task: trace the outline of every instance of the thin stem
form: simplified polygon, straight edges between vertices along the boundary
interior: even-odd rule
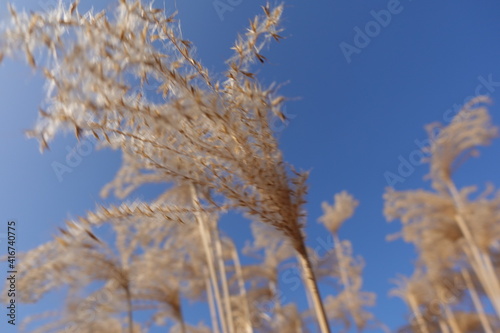
[[[182,309],[180,294],[178,291],[177,294],[176,294],[178,307],[177,312],[177,318],[180,324],[181,328],[181,333],[187,333],[186,326]]]
[[[212,289],[210,283],[210,279],[208,274],[205,268],[204,273],[206,290],[210,314],[212,325],[213,333],[219,333],[219,325],[217,320],[217,316],[215,306],[215,302]]]
[[[314,309],[320,330],[321,333],[330,333],[330,329],[329,327],[327,318],[322,301],[318,288],[315,276],[312,267],[311,263],[306,251],[305,246],[302,240],[303,249],[297,252],[297,256],[303,272],[303,279],[307,289],[311,297],[314,307]]]
[[[463,217],[465,206],[454,183],[450,180],[446,184],[457,209],[457,213],[455,219],[466,241],[467,245],[469,251],[466,251],[471,262],[470,263],[489,298],[498,316],[500,317],[500,285],[495,273],[487,263],[491,263],[488,254],[482,252],[476,244],[468,225]]]
[[[448,327],[441,317],[439,320],[439,326],[442,333],[450,333],[450,331]]]
[[[200,212],[201,212],[201,208],[196,191],[193,185],[190,186],[192,201],[193,205],[195,209],[195,216],[197,220],[203,245],[209,271],[211,283],[214,291],[215,297],[216,302],[223,333],[227,333],[227,324],[222,304],[218,282],[217,276],[215,270],[214,261],[210,247],[208,237],[208,232]]]
[[[344,257],[342,251],[341,243],[339,238],[338,237],[337,233],[334,233],[333,235],[335,246],[335,251],[337,259],[339,266],[342,283],[343,284],[345,289],[348,290],[350,289],[350,285],[346,269],[344,266]]]
[[[230,301],[230,296],[228,283],[227,278],[225,265],[223,257],[222,248],[219,233],[216,225],[213,232],[216,256],[217,258],[217,262],[221,279],[223,297],[224,301],[224,305],[227,317],[228,324],[230,333],[234,333],[234,324],[231,304]],[[209,236],[213,233],[209,233]]]
[[[493,333],[493,331],[488,320],[487,320],[484,309],[481,302],[475,287],[469,274],[466,270],[462,269],[461,272],[468,289],[475,308],[485,332],[486,333]]]
[[[125,288],[126,295],[127,313],[128,325],[128,329],[129,333],[133,333],[133,315],[131,299],[131,295],[129,286],[127,285]]]
[[[349,278],[344,263],[345,262],[344,257],[340,240],[336,232],[333,235],[335,246],[335,251],[339,267],[342,283],[344,287],[344,290],[348,292],[347,296],[348,295],[351,295],[351,291]],[[346,298],[346,300],[348,307],[351,308],[351,304],[352,300],[350,296]]]
[[[459,327],[455,317],[448,304],[444,304],[441,306],[443,306],[446,317],[447,322],[448,322],[451,329],[453,333],[462,333],[462,332]]]
[[[272,279],[269,279],[269,286],[271,293],[272,297],[274,300],[274,307],[275,319],[279,324],[283,319],[281,301],[278,294],[277,285],[275,279],[276,274]]]
[[[250,307],[248,302],[247,291],[246,293],[245,283],[242,271],[241,263],[239,259],[238,253],[235,246],[232,246],[232,254],[233,260],[235,267],[236,276],[237,276],[240,293],[243,303],[243,307],[246,320],[245,321],[245,331],[248,333],[253,333],[252,323],[250,313]]]
[[[417,302],[416,298],[409,292],[407,295],[407,299],[410,306],[412,310],[415,315],[419,329],[420,329],[421,333],[430,333],[425,322]]]

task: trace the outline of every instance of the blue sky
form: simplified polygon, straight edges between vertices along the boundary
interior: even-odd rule
[[[410,275],[415,254],[412,247],[400,241],[386,242],[384,237],[401,229],[398,222],[387,224],[382,213],[384,188],[388,185],[387,172],[397,174],[401,163],[405,163],[426,137],[423,125],[436,121],[446,122],[455,108],[477,93],[489,94],[494,102],[490,109],[495,124],[500,125],[500,2],[494,0],[474,1],[351,1],[340,0],[319,2],[287,1],[283,22],[285,39],[264,52],[270,63],[256,68],[262,82],[289,82],[282,89],[283,94],[292,98],[285,108],[290,120],[284,127],[277,123],[278,136],[287,161],[301,169],[310,170],[308,205],[309,220],[307,228],[309,245],[315,247],[326,232],[316,221],[321,214],[320,204],[342,190],[347,190],[361,202],[353,219],[346,223],[340,233],[341,238],[350,239],[356,253],[365,258],[364,290],[376,292],[378,296],[374,314],[393,330],[404,324],[406,309],[401,300],[386,295],[392,287],[390,280],[400,273]],[[77,146],[74,138],[61,136],[51,146],[51,151],[41,155],[36,141],[25,138],[22,132],[35,124],[38,106],[43,99],[43,81],[23,63],[6,60],[0,67],[0,141],[0,234],[5,232],[7,220],[15,218],[18,223],[18,249],[27,250],[49,240],[66,218],[82,214],[100,201],[98,190],[112,178],[120,165],[120,154],[108,151],[97,151],[91,142],[91,152],[59,180],[52,167],[53,162],[64,163],[69,150]],[[232,1],[231,10],[218,14],[212,0],[165,1],[166,8],[177,7],[185,38],[194,42],[200,60],[213,72],[222,72],[237,33],[243,30],[265,1]],[[492,146],[482,150],[480,158],[471,160],[458,171],[456,178],[459,185],[493,183],[500,184],[498,169],[500,142],[496,140]],[[417,163],[393,186],[400,190],[429,186],[422,180],[428,167]],[[248,234],[248,223],[231,214],[222,221],[224,231],[242,243]],[[11,2],[18,8],[41,9],[52,1],[20,0]],[[81,8],[107,8],[107,2],[81,0]],[[283,281],[284,290],[291,299],[303,299],[303,290],[289,291]],[[133,195],[146,199],[153,198],[156,189],[146,189]],[[37,307],[20,305],[19,314],[22,318]],[[0,9],[0,19],[5,19],[8,13],[4,4]],[[385,17],[384,26],[375,24],[375,16]],[[4,333],[5,315],[1,314],[0,328]],[[346,44],[356,51],[346,56]],[[368,38],[356,36],[361,30]]]

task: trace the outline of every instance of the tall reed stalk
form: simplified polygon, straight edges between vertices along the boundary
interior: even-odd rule
[[[466,241],[466,253],[474,271],[493,306],[499,319],[500,319],[500,283],[492,267],[491,261],[489,254],[479,249],[473,237],[468,223],[464,217],[466,210],[465,206],[456,187],[450,179],[446,184],[457,210],[455,217],[455,220],[463,235]]]
[[[199,202],[198,196],[194,186],[190,186],[190,193],[193,207],[195,208],[195,214],[205,255],[210,278],[210,283],[213,293],[219,316],[220,324],[222,328],[222,333],[229,333],[228,327],[228,323],[224,309],[216,271],[212,248],[210,245],[209,234],[209,230],[207,230],[207,221],[203,217],[201,206]]]

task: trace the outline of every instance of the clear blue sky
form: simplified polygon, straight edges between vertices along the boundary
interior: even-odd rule
[[[325,200],[331,201],[335,193],[346,189],[361,202],[355,217],[344,225],[339,236],[352,240],[355,253],[365,258],[364,290],[377,292],[378,298],[374,314],[392,329],[402,326],[407,309],[399,299],[386,296],[397,273],[410,274],[415,255],[412,247],[400,241],[386,243],[385,236],[401,229],[397,222],[388,225],[382,214],[382,195],[387,184],[384,174],[389,171],[397,174],[399,164],[418,148],[415,141],[425,140],[424,124],[436,121],[447,122],[450,109],[477,93],[488,93],[494,101],[491,111],[495,124],[500,125],[500,2],[494,0],[474,1],[349,1],[345,0],[313,2],[286,1],[283,24],[285,39],[264,52],[270,63],[257,68],[259,75],[265,83],[289,81],[281,93],[298,99],[287,104],[286,111],[291,119],[288,125],[279,128],[279,137],[286,159],[297,167],[311,171],[308,201],[309,223],[307,227],[309,245],[316,246],[318,237],[324,237],[325,231],[316,221],[321,214],[320,203]],[[19,250],[27,250],[49,240],[66,218],[84,213],[98,202],[100,188],[112,178],[120,165],[120,154],[108,151],[93,151],[59,181],[51,166],[54,161],[64,163],[68,147],[76,147],[73,137],[60,137],[51,146],[51,151],[41,155],[36,141],[25,139],[23,132],[35,123],[38,107],[43,98],[42,80],[22,63],[8,60],[0,66],[0,157],[0,234],[5,232],[7,219],[17,219]],[[195,43],[201,61],[214,72],[222,71],[233,41],[265,2],[244,0],[219,16],[211,0],[176,0],[185,38]],[[499,167],[500,140],[482,151],[481,157],[470,161],[457,173],[458,185],[475,184],[482,185],[489,180],[500,186]],[[400,190],[428,186],[422,179],[427,171],[426,165],[417,165],[395,188]],[[223,220],[223,230],[241,243],[248,234],[248,223],[232,216]],[[52,1],[20,0],[12,2],[19,8],[38,10]],[[81,9],[87,9],[93,5],[100,9],[108,6],[107,2],[81,0]],[[378,14],[384,25],[370,23],[381,9],[392,11],[391,18]],[[133,194],[148,200],[155,195],[154,188]],[[21,318],[38,308],[22,305],[18,311]],[[286,291],[291,299],[303,299],[303,290]],[[16,332],[7,329],[3,309],[0,314],[1,332]],[[356,35],[359,30],[365,32],[368,27],[369,41]],[[6,5],[1,5],[0,18],[6,19]],[[165,1],[166,8],[173,8],[174,1]]]

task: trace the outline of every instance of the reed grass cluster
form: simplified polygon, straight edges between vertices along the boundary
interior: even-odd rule
[[[476,186],[470,186],[458,189],[453,180],[453,173],[468,157],[477,155],[479,147],[487,145],[498,135],[498,128],[493,126],[485,104],[490,100],[485,97],[477,97],[468,102],[447,126],[436,123],[427,126],[430,143],[428,147],[430,171],[428,175],[433,190],[396,191],[389,188],[384,196],[385,202],[384,212],[389,220],[399,219],[404,225],[400,236],[406,241],[414,244],[418,251],[418,259],[413,277],[401,277],[393,293],[404,299],[415,315],[410,325],[414,331],[427,333],[434,332],[497,332],[500,328],[499,303],[500,299],[498,258],[500,249],[498,245],[500,226],[499,193],[490,185],[480,195]]]
[[[63,308],[28,319],[25,328],[37,332],[148,332],[153,326],[168,327],[170,332],[191,333],[323,332],[374,329],[385,329],[367,309],[375,305],[375,294],[362,290],[363,259],[354,256],[351,241],[340,239],[338,231],[359,205],[356,199],[345,191],[335,195],[333,204],[323,203],[324,214],[319,220],[333,237],[335,248],[321,256],[305,244],[307,173],[298,171],[285,162],[270,123],[274,116],[286,120],[282,107],[285,100],[274,85],[263,86],[254,70],[256,64],[265,63],[264,46],[281,39],[280,20],[284,5],[264,5],[262,14],[251,20],[247,31],[236,39],[223,82],[212,79],[214,75],[196,58],[191,42],[184,40],[174,15],[137,0],[120,0],[114,13],[80,13],[77,2],[45,12],[24,14],[10,7],[10,23],[1,32],[0,57],[25,58],[28,64],[45,76],[48,83],[47,98],[35,128],[27,134],[38,139],[43,152],[58,132],[71,130],[78,139],[91,135],[104,147],[122,151],[123,163],[114,180],[102,188],[102,197],[112,194],[124,202],[114,206],[100,206],[77,219],[68,221],[54,239],[22,255],[19,280],[20,302],[34,303],[57,288],[66,291]],[[416,245],[420,257],[413,278],[401,278],[395,293],[405,299],[416,318],[407,327],[415,332],[498,332],[500,312],[498,270],[500,195],[487,193],[470,200],[474,188],[457,189],[451,178],[455,164],[477,146],[487,144],[497,134],[484,107],[476,107],[481,99],[472,101],[432,141],[429,151],[433,192],[421,190],[401,192],[389,189],[385,195],[387,219],[403,221],[402,238]],[[278,278],[285,267],[296,262],[300,268],[310,309],[300,312],[297,304],[282,301]],[[242,250],[218,228],[218,220],[229,211],[237,211],[252,220],[252,239]],[[133,191],[148,183],[165,183],[165,192],[151,202],[132,202],[127,199]],[[185,300],[205,304],[211,319],[210,324],[185,321]],[[456,297],[438,301],[439,313],[433,313],[429,303],[435,295],[453,293]],[[338,293],[321,297],[318,282],[333,283]],[[152,98],[143,88],[149,82],[157,82],[159,98]],[[253,256],[259,264],[242,264],[242,255]],[[464,310],[460,305],[470,301],[474,308]],[[37,325],[39,318],[47,320]]]

